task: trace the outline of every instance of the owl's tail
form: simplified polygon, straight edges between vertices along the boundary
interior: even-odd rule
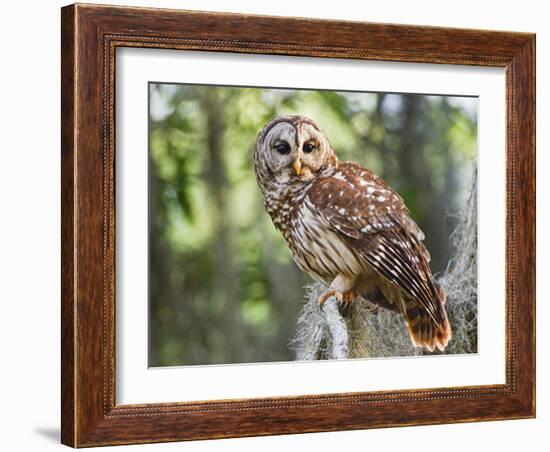
[[[406,320],[407,329],[414,347],[426,347],[430,352],[437,349],[443,352],[452,336],[450,324],[444,306],[446,298],[444,289],[434,281],[439,296],[440,306],[436,316],[437,322],[419,302],[411,298],[404,299],[404,305],[403,314]]]

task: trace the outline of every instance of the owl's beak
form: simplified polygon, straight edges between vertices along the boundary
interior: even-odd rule
[[[299,159],[296,159],[293,163],[293,165],[292,166],[296,174],[299,176],[301,172],[302,166],[302,165]]]

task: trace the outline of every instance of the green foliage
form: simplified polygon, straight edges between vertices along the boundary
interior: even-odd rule
[[[299,114],[309,116],[321,125],[341,160],[356,160],[381,175],[401,193],[415,218],[426,234],[434,271],[443,271],[455,252],[449,238],[457,220],[452,214],[462,211],[470,183],[471,168],[475,164],[477,132],[477,99],[432,96],[157,84],[150,84],[149,206],[150,366],[291,360],[295,357],[287,344],[293,335],[306,285],[311,279],[297,269],[283,240],[275,230],[265,212],[252,168],[252,153],[257,134],[265,123],[280,114]]]

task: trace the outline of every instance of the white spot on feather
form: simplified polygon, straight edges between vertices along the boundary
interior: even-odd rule
[[[334,178],[342,181],[347,182],[347,180],[344,175],[340,172],[333,174],[333,176]]]

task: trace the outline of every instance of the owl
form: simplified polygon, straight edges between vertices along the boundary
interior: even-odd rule
[[[317,299],[321,306],[331,296],[336,297],[344,311],[360,296],[380,306],[400,313],[403,317],[413,346],[443,351],[451,337],[451,329],[445,309],[445,292],[432,276],[429,264],[430,256],[423,242],[424,234],[410,216],[402,198],[381,178],[357,163],[339,161],[325,134],[313,120],[302,116],[283,116],[270,121],[259,133],[254,152],[254,165],[257,182],[263,194],[265,207],[274,225],[284,237],[294,260],[300,269],[328,288]]]

